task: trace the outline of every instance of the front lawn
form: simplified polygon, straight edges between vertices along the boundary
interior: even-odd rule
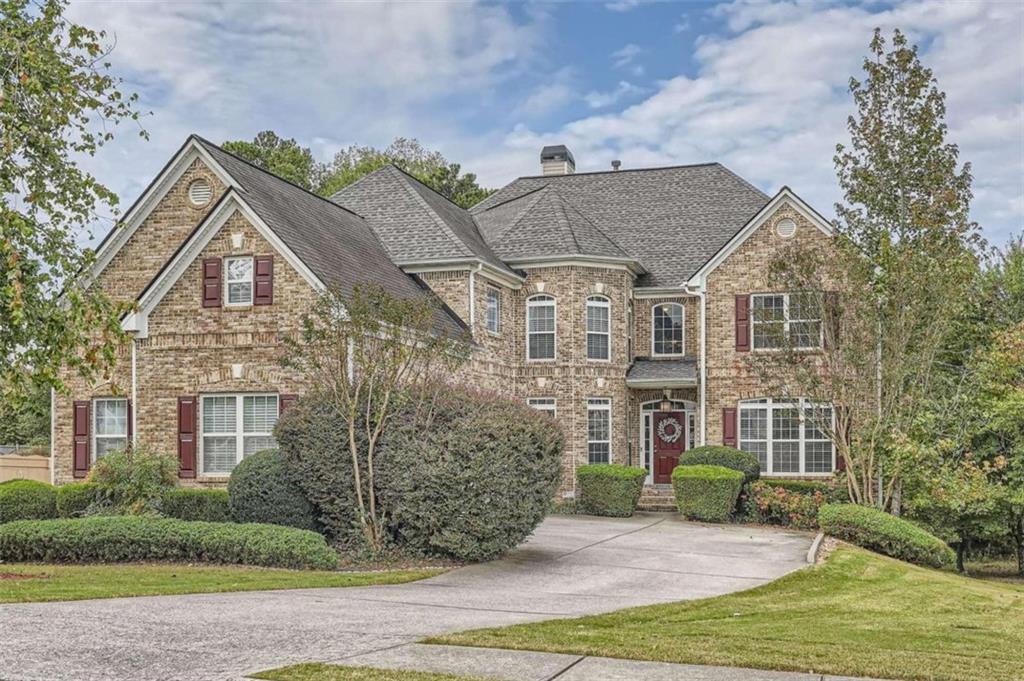
[[[481,678],[422,672],[331,665],[311,663],[291,666],[254,674],[250,678],[272,681],[486,681]]]
[[[610,614],[472,631],[429,639],[429,643],[521,649],[619,658],[928,681],[1009,681],[1021,678],[1024,667],[1024,586],[964,578],[955,574],[917,567],[843,544],[821,565],[799,571],[769,584],[748,591],[708,599],[624,610]]]
[[[353,573],[325,571],[270,569],[247,567],[169,564],[138,564],[98,565],[0,564],[0,603],[54,601],[137,596],[328,587],[344,587],[403,583],[434,576],[444,570],[426,569]]]

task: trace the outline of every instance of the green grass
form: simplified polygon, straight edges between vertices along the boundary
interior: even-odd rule
[[[58,565],[20,564],[0,564],[0,603],[58,601],[137,596],[326,587],[344,587],[403,583],[433,576],[444,570],[422,569],[381,572],[348,573],[342,572],[294,570],[226,566],[198,566],[174,564]],[[11,574],[33,576],[27,579],[7,578]]]
[[[280,668],[251,675],[251,678],[269,681],[486,681],[478,677],[472,677],[411,671],[393,670],[308,663]]]
[[[1007,681],[1021,679],[1024,672],[1024,586],[965,578],[954,574],[917,567],[846,545],[837,549],[824,564],[794,573],[756,589],[709,599],[625,610],[604,615],[478,630],[429,639],[431,643],[522,649],[631,659],[929,681]]]
[[[983,560],[967,560],[966,568],[970,576],[982,579],[1000,580],[1024,585],[1024,577],[1017,572],[1017,563],[1015,559],[985,559]]]

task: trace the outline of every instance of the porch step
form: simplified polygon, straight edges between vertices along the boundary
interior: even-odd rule
[[[672,487],[668,485],[659,485],[655,486],[646,486],[642,492],[638,504],[638,510],[652,512],[676,512],[677,508]]]

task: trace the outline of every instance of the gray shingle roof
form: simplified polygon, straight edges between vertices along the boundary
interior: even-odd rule
[[[768,202],[769,197],[721,165],[714,163],[700,165],[519,178],[472,208],[471,212],[487,242],[503,256],[502,243],[514,238],[510,233],[524,213],[533,209],[540,199],[530,199],[545,187],[554,190],[622,251],[639,261],[649,272],[639,280],[642,286],[678,286],[683,284]]]
[[[331,201],[357,212],[367,220],[393,259],[399,262],[476,257],[506,272],[512,272],[483,239],[471,215],[465,210],[393,165],[387,165],[339,191],[331,197]]]
[[[256,167],[196,135],[197,140],[235,181],[244,200],[268,226],[324,284],[338,288],[348,295],[357,284],[377,284],[394,297],[405,298],[431,294],[424,284],[395,265],[366,221],[357,214]],[[436,327],[450,333],[463,333],[467,327],[451,310],[442,307],[437,314]]]
[[[676,360],[663,360],[637,359],[627,372],[626,380],[627,384],[641,385],[647,383],[654,387],[658,384],[671,383],[696,383],[697,377],[697,366],[696,359],[692,357],[686,357]]]

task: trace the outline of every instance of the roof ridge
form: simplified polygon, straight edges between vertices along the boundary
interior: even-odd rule
[[[579,177],[606,174],[618,174],[681,169],[723,165],[715,160],[710,162],[706,162],[642,168],[633,168],[614,170],[588,171],[584,172],[553,175],[536,175],[520,176],[515,179],[549,179]]]
[[[582,253],[583,251],[577,238],[567,211],[567,203],[560,193],[556,190],[552,189],[551,195],[557,199],[557,206],[561,211],[567,228],[573,244],[575,253]]]
[[[519,195],[499,202],[487,207],[476,213],[473,213],[472,208],[468,211],[472,214],[484,213],[493,209],[514,201],[524,198],[529,195],[548,187],[548,184],[543,184]],[[475,205],[473,208],[480,205],[491,197],[487,197],[481,202]],[[496,196],[501,190],[497,190],[492,196]]]
[[[531,203],[523,209],[509,225],[506,229],[495,235],[493,240],[495,244],[499,243],[506,235],[510,234],[513,230],[536,205],[546,195],[540,192],[549,188],[545,185],[518,198],[524,198],[530,194],[538,193],[538,196],[534,197]]]
[[[421,209],[426,211],[436,225],[440,227],[442,231],[449,239],[453,241],[456,247],[461,247],[461,251],[460,255],[467,256],[475,256],[475,253],[458,237],[447,223],[430,206],[426,201],[408,182],[405,178],[412,177],[402,171],[393,164],[389,163],[385,168],[389,168],[399,173],[399,176],[402,181],[402,185]]]
[[[244,158],[230,151],[224,149],[220,146],[201,136],[193,132],[190,136],[202,143],[213,147],[220,152],[225,154],[242,163],[281,182],[286,184],[344,211],[363,219],[363,216],[312,191],[296,183],[281,177],[265,169],[258,166]],[[250,191],[243,186],[246,192]]]
[[[552,191],[557,194],[562,201],[571,208],[585,221],[590,225],[612,245],[622,253],[626,257],[632,257],[621,245],[612,238],[571,201],[562,195],[556,188],[552,188]]]

